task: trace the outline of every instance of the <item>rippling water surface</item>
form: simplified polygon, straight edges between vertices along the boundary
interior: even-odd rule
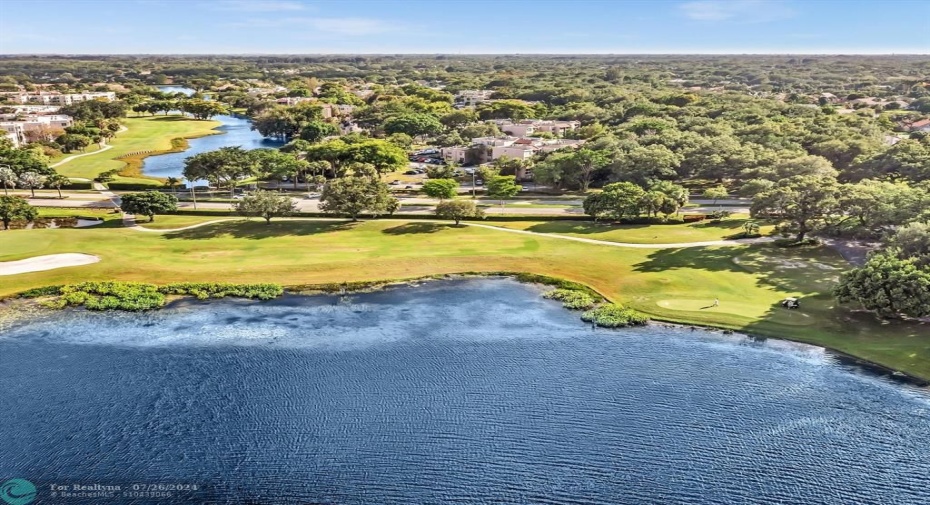
[[[930,400],[926,393],[846,368],[820,349],[775,341],[760,343],[737,337],[657,327],[623,331],[593,330],[531,288],[508,280],[472,280],[348,297],[296,297],[270,303],[234,302],[187,303],[146,315],[65,312],[0,334],[0,479],[26,478],[39,488],[37,503],[275,503],[390,504],[433,503],[643,503],[930,504]],[[51,484],[120,486],[113,497],[52,497]],[[125,492],[140,484],[192,484],[198,490],[136,498]]]

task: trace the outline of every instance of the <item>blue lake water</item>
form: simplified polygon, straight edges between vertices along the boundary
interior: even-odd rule
[[[26,478],[38,487],[38,503],[232,503],[295,504],[557,503],[930,504],[930,398],[926,391],[894,383],[844,365],[822,349],[773,340],[759,342],[736,336],[655,326],[624,331],[593,330],[531,287],[508,280],[467,280],[346,297],[291,297],[268,303],[237,301],[186,302],[149,314],[62,312],[0,333],[0,387],[5,399],[0,415],[0,479]],[[112,495],[80,498],[52,496],[51,485],[120,486]],[[162,491],[172,496],[132,497],[132,490],[147,485],[197,485],[196,491]]]
[[[187,157],[225,147],[239,146],[247,150],[262,148],[281,147],[282,142],[264,138],[256,131],[251,130],[251,121],[245,118],[223,115],[212,118],[222,124],[216,129],[223,134],[212,135],[188,140],[189,148],[182,152],[163,154],[145,158],[142,169],[145,175],[155,177],[181,177],[184,166],[184,161]],[[195,91],[193,89],[173,86],[157,86],[161,90],[167,92],[182,92],[189,95]]]

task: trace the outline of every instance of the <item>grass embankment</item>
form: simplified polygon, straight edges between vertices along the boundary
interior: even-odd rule
[[[616,225],[586,221],[526,221],[492,222],[485,223],[498,227],[585,238],[621,243],[648,244],[678,243],[725,240],[736,236],[744,231],[742,226],[750,219],[744,214],[738,214],[718,222],[707,221],[687,224],[645,225]],[[768,236],[774,229],[774,225],[762,223],[759,232]]]
[[[124,120],[127,130],[119,133],[111,141],[112,148],[97,154],[76,158],[55,168],[58,172],[69,177],[92,179],[104,171],[113,170],[123,171],[127,166],[136,166],[135,171],[140,171],[143,157],[180,149],[179,143],[173,139],[189,139],[219,133],[214,129],[222,123],[215,121],[203,121],[177,115],[148,117],[131,117]],[[143,178],[140,173],[131,177],[119,177],[115,180],[122,182],[161,184],[155,179]],[[145,154],[131,156],[125,160],[118,159],[134,153],[146,152]]]
[[[900,322],[881,324],[871,315],[837,308],[829,291],[846,264],[836,253],[824,248],[781,249],[769,244],[706,248],[640,249],[609,247],[475,227],[460,227],[430,222],[370,221],[355,224],[341,221],[281,221],[273,223],[230,221],[182,231],[158,234],[118,228],[94,229],[31,230],[4,232],[0,245],[0,262],[39,255],[70,252],[93,253],[102,259],[97,264],[4,277],[0,287],[0,297],[42,286],[67,284],[79,281],[112,280],[165,283],[222,281],[241,283],[276,282],[287,285],[334,283],[412,278],[467,272],[526,272],[557,277],[585,284],[611,300],[659,319],[724,327],[756,334],[820,344],[930,380],[930,333],[925,325]],[[801,310],[784,310],[779,303],[785,296],[802,296]],[[651,237],[672,224],[641,231]],[[711,306],[716,297],[721,305]]]

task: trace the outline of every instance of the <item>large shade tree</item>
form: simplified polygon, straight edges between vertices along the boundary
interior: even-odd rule
[[[12,221],[33,221],[38,215],[38,210],[32,206],[22,197],[5,195],[0,197],[0,220],[3,224],[5,229],[9,229],[9,226]]]
[[[258,190],[244,196],[236,205],[236,211],[240,214],[247,216],[261,217],[266,220],[266,224],[270,224],[271,219],[275,217],[288,216],[296,211],[296,204],[289,196],[271,191]]]
[[[163,214],[177,211],[177,199],[174,195],[163,193],[159,191],[145,191],[147,192],[134,193],[123,195],[120,200],[120,207],[123,212],[136,215],[144,215],[148,217],[150,222],[153,221],[156,214]]]
[[[186,159],[183,174],[187,180],[207,180],[219,187],[227,187],[232,195],[238,181],[242,179],[256,174],[257,166],[255,158],[247,151],[238,146],[234,147],[224,147],[217,150],[198,154]]]
[[[394,213],[398,205],[398,201],[390,193],[389,187],[384,183],[372,177],[362,177],[350,176],[330,181],[324,188],[320,200],[320,209],[325,212],[340,215],[349,216],[353,221],[357,221],[359,215],[366,212],[375,215]]]
[[[771,189],[758,194],[753,200],[750,215],[754,218],[773,218],[782,221],[782,228],[796,233],[796,240],[799,242],[804,240],[807,234],[818,229],[839,212],[838,203],[840,188],[835,178],[811,175],[789,177],[780,181]]]

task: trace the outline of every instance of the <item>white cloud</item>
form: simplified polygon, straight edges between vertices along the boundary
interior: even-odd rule
[[[697,0],[680,4],[679,8],[686,17],[700,21],[721,21],[736,20],[744,22],[764,22],[788,19],[795,16],[795,11],[783,1],[777,0]]]
[[[225,0],[212,5],[222,10],[254,12],[291,12],[306,10],[306,5],[297,1],[283,0]]]

